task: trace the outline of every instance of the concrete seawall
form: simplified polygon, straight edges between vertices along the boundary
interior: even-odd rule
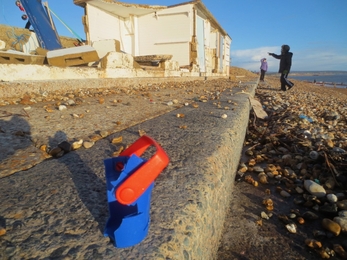
[[[52,247],[65,248],[61,255],[63,260],[64,254],[75,259],[91,259],[86,253],[95,248],[102,259],[196,259],[207,260],[216,259],[219,241],[223,231],[224,222],[231,199],[231,191],[240,158],[249,118],[250,108],[249,96],[254,96],[258,81],[240,84],[220,94],[218,106],[212,101],[199,103],[199,110],[186,106],[158,113],[147,120],[140,120],[115,131],[108,137],[100,140],[90,149],[82,149],[67,154],[57,160],[45,160],[35,167],[12,175],[2,179],[1,192],[6,195],[6,200],[11,201],[17,194],[9,188],[11,182],[20,183],[29,189],[25,191],[30,194],[30,187],[39,181],[42,188],[48,185],[63,185],[66,200],[61,193],[60,202],[56,202],[56,197],[47,197],[43,202],[35,196],[28,203],[45,204],[48,208],[54,208],[56,203],[66,212],[73,212],[74,202],[84,205],[79,212],[69,215],[68,222],[81,223],[80,229],[84,228],[86,217],[96,226],[79,236],[78,240],[64,241],[56,232],[46,235],[42,242],[47,239]],[[103,228],[106,220],[104,215],[97,215],[97,212],[105,209],[105,205],[101,206],[90,200],[80,196],[91,189],[104,189],[103,159],[109,154],[110,139],[120,135],[129,142],[138,139],[138,130],[143,130],[160,144],[170,157],[170,163],[155,182],[151,203],[151,220],[149,233],[145,240],[132,248],[118,249],[111,246],[98,230]],[[81,166],[75,163],[82,160],[99,181],[91,183],[82,177],[75,182],[73,174],[85,174]],[[21,206],[5,202],[0,212],[0,216],[8,216],[10,211],[17,212]],[[64,126],[69,139],[76,139],[80,133],[69,133],[68,128],[75,127],[75,122]],[[31,254],[29,249],[26,256],[43,258],[50,257],[49,251]],[[34,241],[25,242],[19,241],[17,247],[34,247]],[[93,121],[103,117],[100,110],[95,112]],[[32,136],[37,135],[44,125],[36,129],[32,127]],[[179,124],[175,119],[177,114],[186,115]],[[106,199],[102,191],[99,199],[103,205]],[[44,86],[31,83],[34,87],[43,90]],[[178,124],[187,125],[187,130],[180,129]],[[24,253],[18,249],[11,257]],[[11,231],[8,230],[7,239],[12,240]],[[123,112],[117,107],[113,115]],[[233,109],[220,109],[231,105],[233,103]],[[28,232],[32,231],[29,222],[26,227]],[[107,121],[101,118],[100,126]],[[96,130],[89,127],[89,134]],[[134,114],[129,116],[129,120],[134,119]],[[74,108],[70,108],[69,114],[73,113]],[[66,165],[66,170],[59,165]],[[63,219],[59,225],[64,226]],[[6,96],[5,91],[0,98]],[[76,248],[74,252],[68,248]],[[222,119],[223,114],[228,116]],[[107,120],[116,120],[112,117]]]

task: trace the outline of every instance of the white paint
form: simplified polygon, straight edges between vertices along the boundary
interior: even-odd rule
[[[151,14],[142,16],[138,18],[139,36],[139,55],[164,54],[169,54],[174,55],[172,59],[179,62],[180,66],[189,65],[190,44],[192,33],[192,18],[190,14],[192,11],[192,5],[184,5],[158,11]]]
[[[112,15],[91,5],[87,4],[86,6],[87,12],[87,17],[89,33],[89,37],[88,41],[93,42],[108,39],[115,39],[120,40],[121,36],[120,31],[121,26],[120,25],[120,18]],[[121,49],[123,49],[122,42],[121,43]]]
[[[108,39],[115,39],[120,41],[120,47],[122,51],[133,54],[133,50],[132,35],[134,35],[134,30],[133,19],[113,15],[97,8],[91,5],[87,4],[87,16],[89,32],[89,37],[88,41],[93,42]]]

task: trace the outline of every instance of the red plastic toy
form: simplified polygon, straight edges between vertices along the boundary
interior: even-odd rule
[[[137,200],[142,194],[154,181],[157,177],[167,165],[169,161],[169,158],[163,149],[151,138],[147,136],[142,136],[129,147],[120,154],[120,156],[130,156],[134,154],[140,157],[146,150],[146,149],[152,145],[156,147],[156,153],[120,185],[116,192],[116,198],[120,203],[125,205],[130,204]],[[122,165],[116,165],[116,167],[122,167]]]

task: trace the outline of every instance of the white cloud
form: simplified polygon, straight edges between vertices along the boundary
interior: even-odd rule
[[[277,53],[280,51],[280,47],[276,46],[277,47],[262,47],[254,49],[238,50],[232,50],[231,53],[231,65],[234,66],[240,67],[248,70],[255,71],[259,71],[260,65],[260,60],[265,57],[268,61],[269,71],[277,71],[278,69],[278,62],[280,61],[268,55],[268,52]]]
[[[347,70],[347,48],[342,48],[338,49],[335,45],[334,48],[318,48],[293,50],[294,55],[293,56],[292,71],[316,71],[339,70]],[[270,46],[268,47],[261,47],[253,49],[237,50],[231,50],[231,65],[253,71],[259,71],[260,67],[260,58],[266,57],[268,61],[269,72],[278,72],[279,60],[268,55],[269,52],[280,54],[280,46]]]

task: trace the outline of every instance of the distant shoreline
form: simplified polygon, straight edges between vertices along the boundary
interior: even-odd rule
[[[291,75],[294,76],[323,76],[340,75],[347,75],[347,72],[291,72]]]
[[[343,88],[347,88],[347,72],[337,71],[316,72],[299,72],[295,71],[297,72],[291,72],[289,76],[290,79],[300,80],[301,81],[314,84],[318,86],[335,87]],[[270,75],[273,76],[278,77],[281,75],[278,73],[268,73],[269,77]]]
[[[347,71],[291,71],[290,74],[292,76],[321,76],[338,75],[347,75]],[[269,75],[274,74],[279,74],[276,72],[268,72]]]

